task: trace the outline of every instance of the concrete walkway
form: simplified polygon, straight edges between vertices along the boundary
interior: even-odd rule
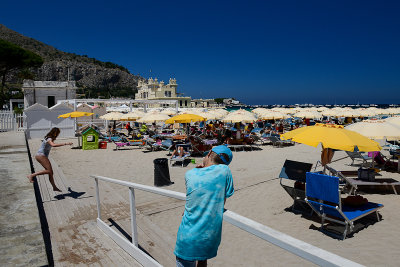
[[[24,134],[13,132],[0,132],[0,177],[1,181],[0,192],[0,266],[41,266],[48,265],[47,258],[35,196],[33,184],[29,183],[26,177],[30,172],[30,164]]]

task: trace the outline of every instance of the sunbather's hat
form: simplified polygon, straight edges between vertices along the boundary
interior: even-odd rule
[[[227,146],[223,145],[219,145],[212,148],[212,151],[217,154],[226,165],[229,165],[231,162],[232,161],[233,155],[231,151]],[[225,157],[220,154],[226,154],[228,157],[228,162]]]

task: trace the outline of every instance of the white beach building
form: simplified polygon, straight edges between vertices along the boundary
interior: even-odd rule
[[[38,103],[46,107],[50,108],[56,104],[58,100],[76,99],[76,86],[75,81],[42,81],[24,80],[22,88],[24,95],[24,105],[25,109],[34,104]]]

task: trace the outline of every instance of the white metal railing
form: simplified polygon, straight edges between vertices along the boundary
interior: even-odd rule
[[[141,264],[145,266],[161,266],[160,264],[138,248],[137,233],[135,197],[134,190],[136,189],[185,201],[186,197],[184,193],[163,189],[145,185],[128,182],[106,177],[91,175],[91,177],[95,179],[97,207],[98,214],[97,221],[98,226],[118,244]],[[364,266],[309,244],[285,234],[231,211],[226,210],[223,216],[224,220],[241,229],[275,245],[302,258],[320,266]],[[99,189],[99,180],[124,186],[129,188],[132,236],[132,243],[109,227],[106,223],[101,220],[100,200]]]
[[[7,110],[0,110],[0,131],[24,131],[26,127],[26,116],[22,114],[15,114],[14,112]]]

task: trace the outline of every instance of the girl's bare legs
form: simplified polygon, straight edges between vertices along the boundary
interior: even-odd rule
[[[35,158],[45,169],[45,170],[40,171],[27,176],[31,183],[33,183],[33,178],[37,176],[37,175],[41,175],[48,174],[49,176],[49,180],[52,186],[54,191],[58,191],[61,192],[61,191],[55,184],[53,176],[53,172],[51,164],[49,160],[46,156],[40,156],[36,155]]]

